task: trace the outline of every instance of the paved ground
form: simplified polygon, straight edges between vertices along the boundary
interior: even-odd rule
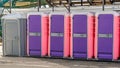
[[[56,59],[41,58],[33,58],[23,57],[25,58],[19,57],[20,58],[16,57],[4,57],[0,58],[0,68],[17,68],[15,67],[20,68],[120,68],[120,63],[110,62],[104,62],[90,61],[71,60]]]
[[[2,57],[2,46],[0,46],[0,68],[120,68],[120,61],[119,63],[115,62],[105,62],[91,61],[87,61],[73,60],[59,59],[45,58],[39,58],[25,57]]]

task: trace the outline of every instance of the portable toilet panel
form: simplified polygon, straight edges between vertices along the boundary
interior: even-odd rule
[[[41,37],[41,47],[42,45],[41,50],[41,56],[48,56],[48,42],[49,34],[48,36],[49,32],[49,17],[48,13],[44,14],[42,16],[42,21],[41,28],[42,26],[41,32],[42,30]]]
[[[88,21],[87,26],[87,35],[88,33],[87,41],[88,45],[87,46],[87,53],[88,51],[87,55],[87,59],[93,59],[94,57],[94,49],[95,35],[95,13],[94,12],[90,12],[89,14],[88,12],[88,16],[87,23]]]
[[[95,38],[96,36],[95,41],[95,58],[101,60],[101,59],[110,60],[117,60],[119,56],[119,14],[115,13],[114,15],[114,12],[108,13],[108,12],[106,13],[101,13],[97,14],[96,26],[96,30],[95,34],[96,32]]]
[[[26,48],[27,50],[26,45],[26,41],[27,43],[26,38],[26,27],[27,23],[25,14],[9,14],[4,16],[3,15],[1,22],[2,22],[2,26],[3,38],[3,56],[26,56],[27,54]]]
[[[62,58],[64,55],[64,14],[58,14],[60,13],[56,14],[58,13],[54,14],[56,13],[50,15],[50,31],[49,44],[49,56],[52,57],[58,57]]]
[[[47,48],[48,50],[48,34],[47,36],[48,32],[47,33],[48,29],[49,17],[47,14],[35,13],[37,12],[33,13],[29,13],[28,16],[28,46],[27,44],[28,48],[28,55],[31,56],[40,56],[38,57],[43,56],[47,56],[48,52]]]
[[[70,35],[71,29],[71,24],[72,20],[71,15],[70,13],[66,13],[65,16],[64,20],[65,18],[64,23],[64,58],[69,58],[70,56],[71,46],[70,45],[70,41],[71,33]]]
[[[80,13],[82,14],[78,13],[79,14],[75,13],[77,14],[73,14],[73,19],[72,24],[71,28],[72,26],[71,31],[72,29],[71,36],[72,34],[71,40],[72,52],[71,50],[72,54],[71,53],[72,56],[71,57],[75,59],[82,59],[82,58],[86,59],[90,58],[89,59],[93,57],[93,29],[94,21],[93,20],[95,19],[91,18],[95,16],[92,14],[82,13],[84,14]]]

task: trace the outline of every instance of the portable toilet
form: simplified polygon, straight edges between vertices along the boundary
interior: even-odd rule
[[[26,38],[26,23],[27,25],[26,18],[26,14],[10,14],[3,16],[1,21],[2,23],[2,29],[3,37],[2,35],[3,39],[3,56],[26,56],[26,51],[27,53],[26,48],[26,41],[27,43]]]
[[[69,23],[70,21],[69,14],[61,13],[51,13],[50,17],[49,30],[50,28],[49,33],[49,49],[48,47],[49,51],[48,49],[49,52],[48,53],[50,57],[54,57],[61,58],[65,57],[65,58],[70,56],[70,49],[69,45],[70,47],[69,43]],[[66,30],[67,28],[68,30]]]
[[[94,13],[86,13],[82,12],[84,13],[72,13],[72,17],[71,32],[71,57],[74,59],[92,59],[94,55],[93,52],[94,54],[93,50],[94,50],[93,46],[94,48],[94,42],[93,44],[94,38],[94,26],[95,20],[94,22],[95,18]]]
[[[95,53],[95,58],[99,60],[117,60],[119,56],[119,27],[120,21],[119,14],[115,12],[100,12],[102,13],[97,13],[96,16],[96,21],[95,25],[96,23],[95,32],[95,51],[94,49]]]
[[[27,26],[28,31],[27,29],[27,52],[28,56],[39,56],[37,57],[47,56],[48,54],[48,31],[47,33],[48,30],[49,18],[48,14],[41,13],[37,12],[31,12],[33,13],[28,13],[27,18],[28,23],[27,21],[28,25]]]

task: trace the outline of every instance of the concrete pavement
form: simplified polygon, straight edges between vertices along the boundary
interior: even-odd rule
[[[120,68],[120,63],[110,62],[104,62],[90,61],[71,60],[58,59],[54,59],[42,58],[37,58],[23,57],[3,57],[1,58],[0,59],[0,68],[17,68],[15,67],[20,68]]]

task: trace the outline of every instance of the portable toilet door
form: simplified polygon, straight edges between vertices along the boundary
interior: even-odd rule
[[[28,45],[27,49],[28,47],[28,55],[31,56],[39,56],[40,58],[41,54],[41,15],[37,13],[30,13],[29,12],[28,17],[27,21],[28,25],[27,28],[28,26],[27,30],[28,28],[27,33],[28,39],[27,37],[28,42],[27,47]]]
[[[95,41],[95,58],[99,60],[104,60],[102,59],[107,60],[117,60],[119,56],[119,14],[113,12],[109,13],[107,12],[105,13],[104,11],[103,13],[99,13],[97,14],[96,27],[95,38],[96,36]]]
[[[50,33],[49,42],[50,40],[49,45],[49,56],[52,57],[56,57],[63,58],[64,54],[64,14],[57,13],[53,13],[52,15],[51,13],[50,20]]]
[[[21,18],[23,17],[18,14],[14,15],[15,14],[11,15],[13,14],[5,16],[2,18],[2,23],[3,29],[2,27],[3,31],[3,55],[6,56],[6,55],[11,56],[25,56],[26,52],[26,48],[25,50],[26,46],[26,22],[25,18]]]
[[[20,37],[19,32],[19,23],[18,22],[20,21],[16,20],[12,21],[13,20],[5,20],[4,23],[5,21],[4,26],[4,30],[5,28],[4,35],[4,41],[5,39],[4,43],[5,47],[4,47],[6,51],[5,50],[5,55],[14,55],[19,56],[20,52],[19,54],[20,50],[20,46],[19,43],[21,42],[18,42]]]

